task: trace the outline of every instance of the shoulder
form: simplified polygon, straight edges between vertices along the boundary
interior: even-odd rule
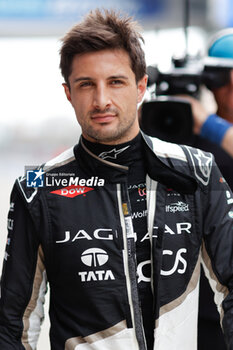
[[[213,165],[215,164],[214,157],[212,153],[206,152],[200,149],[191,147],[189,146],[182,146],[183,149],[186,155],[186,157],[194,174],[198,181],[202,183],[204,185],[208,185],[210,179],[211,173],[213,169]]]
[[[182,146],[180,145],[161,140],[155,137],[152,137],[144,134],[144,137],[146,141],[155,154],[157,156],[164,159],[169,158],[177,159],[185,162],[187,159],[184,151]]]
[[[55,172],[58,169],[64,169],[75,160],[74,147],[71,147],[55,157],[33,169],[26,169],[24,175],[17,178],[13,191],[18,191],[27,203],[32,203],[34,199],[38,196],[44,186],[44,180],[46,173],[51,171]]]
[[[189,146],[176,144],[164,141],[151,136],[143,135],[148,145],[152,150],[155,155],[168,166],[169,166],[184,174],[190,175],[196,179],[198,183],[200,183],[205,186],[208,185],[213,167],[214,161],[214,157],[211,153],[203,151],[203,150]]]

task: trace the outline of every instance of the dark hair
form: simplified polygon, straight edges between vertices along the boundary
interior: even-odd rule
[[[141,46],[140,39],[144,44],[144,40],[139,32],[139,27],[137,23],[133,21],[131,17],[121,15],[112,10],[102,10],[96,9],[95,11],[91,11],[84,19],[84,20],[76,25],[66,34],[62,40],[62,46],[60,52],[60,66],[61,72],[68,86],[70,85],[68,79],[71,73],[73,59],[75,55],[90,52],[98,51],[106,49],[124,49],[129,55],[131,62],[132,71],[135,73],[136,83],[146,74],[145,54]]]

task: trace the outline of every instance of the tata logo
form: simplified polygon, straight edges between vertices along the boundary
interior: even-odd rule
[[[92,266],[94,266],[95,267],[104,265],[108,260],[108,254],[103,249],[97,248],[90,248],[83,252],[81,256],[81,259],[84,264],[91,267]]]
[[[87,267],[97,268],[106,264],[109,258],[109,257],[106,251],[102,249],[98,248],[91,248],[84,251],[81,256],[81,261],[82,261],[84,265],[89,266]],[[81,279],[81,282],[100,281],[115,280],[115,278],[112,271],[110,270],[96,270],[92,271],[83,271],[78,273]]]
[[[83,186],[69,186],[64,188],[50,192],[50,193],[58,195],[65,197],[73,198],[79,195],[84,195],[88,192],[94,190],[94,188]]]

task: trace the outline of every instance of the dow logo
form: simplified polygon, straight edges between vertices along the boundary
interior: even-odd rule
[[[82,253],[81,258],[82,262],[87,266],[92,267],[96,267],[104,265],[108,260],[108,254],[103,249],[97,248],[91,248],[86,250]]]

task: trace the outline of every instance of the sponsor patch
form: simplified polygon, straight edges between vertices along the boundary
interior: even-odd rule
[[[168,205],[167,204],[165,208],[166,212],[176,213],[177,212],[188,212],[189,210],[189,205],[181,201],[177,201],[179,202],[172,203]]]
[[[82,263],[88,267],[97,268],[101,267],[106,264],[109,259],[109,257],[106,251],[102,249],[98,248],[89,248],[82,253],[81,258]],[[110,270],[102,270],[104,269],[98,270],[96,269],[92,271],[82,271],[78,272],[79,277],[80,275],[81,282],[100,281],[115,280],[115,278],[112,271]]]
[[[107,252],[102,249],[98,248],[91,248],[89,249],[88,249],[82,253],[81,258],[82,261],[86,266],[93,267],[91,266],[96,267],[104,265],[108,260],[109,257],[108,256]]]
[[[94,188],[83,186],[69,186],[58,190],[52,191],[50,193],[62,196],[64,197],[73,198],[80,195],[84,195],[84,197],[86,193],[91,191],[95,189]]]

